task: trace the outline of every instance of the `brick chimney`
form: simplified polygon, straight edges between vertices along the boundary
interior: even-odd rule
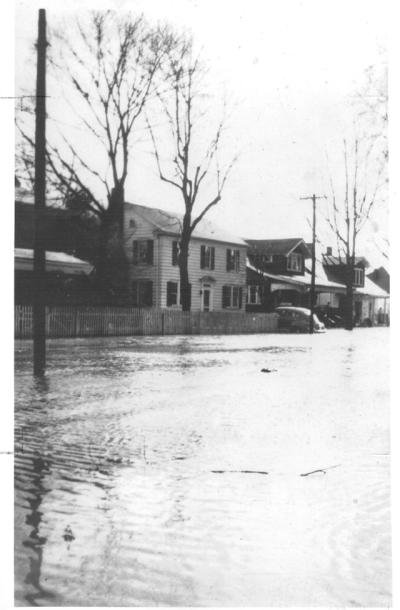
[[[331,248],[330,246],[326,248],[326,256],[332,256],[332,246]]]

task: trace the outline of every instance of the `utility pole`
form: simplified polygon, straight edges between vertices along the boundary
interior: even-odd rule
[[[309,329],[309,333],[312,334],[314,330],[313,318],[314,312],[315,288],[315,268],[316,258],[315,254],[316,232],[316,199],[326,199],[326,196],[317,196],[314,194],[311,196],[299,198],[302,200],[312,200],[313,204],[313,210],[312,233],[312,268],[311,275],[310,298],[310,314]]]
[[[35,174],[34,197],[34,244],[33,277],[34,282],[33,295],[33,363],[34,375],[41,376],[45,373],[46,357],[45,324],[45,304],[44,300],[45,286],[45,257],[46,253],[44,239],[43,228],[46,205],[46,166],[45,153],[46,139],[45,135],[46,117],[46,16],[45,9],[39,9],[38,18],[37,65],[35,128]]]

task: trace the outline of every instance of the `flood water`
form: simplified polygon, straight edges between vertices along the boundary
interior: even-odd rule
[[[62,606],[389,606],[391,601],[389,488],[389,329],[373,329],[332,330],[323,335],[262,335],[116,338],[49,341],[48,372],[44,382],[32,381],[30,342],[16,343],[15,550],[15,605]]]

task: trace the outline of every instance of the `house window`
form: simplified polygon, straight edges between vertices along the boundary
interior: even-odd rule
[[[222,295],[222,307],[227,308],[240,309],[242,304],[242,288],[238,286],[223,286]]]
[[[205,269],[214,270],[215,266],[215,249],[214,247],[202,245],[200,253],[200,268]]]
[[[133,240],[133,264],[139,264],[143,263],[153,265],[153,240]]]
[[[287,269],[293,271],[301,271],[302,269],[302,256],[299,254],[295,253],[291,253],[288,257],[287,262]]]
[[[259,305],[261,302],[261,287],[257,285],[249,285],[247,288],[247,303],[250,304],[255,305]]]
[[[240,251],[237,249],[227,249],[226,252],[226,270],[229,271],[234,271],[238,272],[240,269]]]
[[[356,268],[352,271],[354,271],[354,276],[353,274],[354,279],[353,282],[355,286],[363,286],[363,284],[364,270],[360,268]]]
[[[173,281],[167,281],[167,307],[175,306],[177,305],[181,305],[182,299],[180,287],[180,283]],[[191,284],[189,284],[189,302],[191,299]]]
[[[269,264],[273,263],[273,255],[271,254],[267,255],[263,255],[261,258],[263,263],[265,264]]]
[[[174,305],[178,305],[178,282],[174,282],[171,281],[167,282],[167,307],[173,306]]]
[[[178,241],[173,241],[172,244],[172,261],[171,261],[173,266],[177,266],[178,264],[178,260],[179,246]]]
[[[132,300],[133,306],[138,307],[151,307],[153,304],[153,282],[150,280],[136,280],[132,282]]]
[[[130,219],[129,222],[129,227],[131,228],[135,228],[136,226],[135,220],[134,219]]]

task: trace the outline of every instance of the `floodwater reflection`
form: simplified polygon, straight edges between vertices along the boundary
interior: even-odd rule
[[[30,345],[24,342],[17,346],[15,427],[15,605],[60,606],[172,606],[189,605],[390,606],[389,434],[387,336],[384,329],[363,329],[350,335],[340,331],[314,336],[173,337],[50,342],[48,374],[42,381],[33,381],[30,372]],[[276,370],[272,376],[260,373],[264,367]],[[302,473],[320,472],[325,467],[325,473],[301,477]]]

